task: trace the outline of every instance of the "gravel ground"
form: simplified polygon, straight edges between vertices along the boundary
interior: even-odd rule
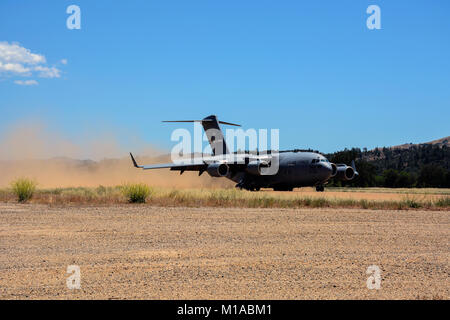
[[[238,209],[206,208],[165,208],[142,205],[63,207],[29,204],[0,203],[0,299],[449,299],[450,216],[448,211],[395,211],[344,209]],[[81,288],[70,290],[66,284],[68,265],[79,265],[81,272]],[[370,265],[377,265],[381,271],[381,289],[368,290],[366,281],[369,276],[366,271]]]

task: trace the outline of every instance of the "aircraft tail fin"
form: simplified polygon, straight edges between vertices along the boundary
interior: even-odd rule
[[[201,120],[184,120],[162,121],[165,122],[201,122],[206,134],[212,150],[213,155],[229,154],[228,148],[227,148],[224,136],[220,128],[219,124],[222,124],[236,126],[240,126],[240,125],[232,123],[222,121],[218,121],[217,116],[211,115]]]

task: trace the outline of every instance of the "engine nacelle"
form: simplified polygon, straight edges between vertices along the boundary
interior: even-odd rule
[[[337,166],[337,170],[336,174],[334,178],[341,180],[347,180],[345,181],[352,180],[355,176],[355,171],[352,167],[344,165],[345,166]]]
[[[257,161],[250,161],[247,166],[246,169],[247,172],[252,175],[261,175],[261,168],[268,167],[268,163],[266,162],[255,160]]]
[[[213,163],[209,165],[208,164],[207,170],[206,170],[210,176],[215,177],[223,177],[228,175],[229,171],[229,167],[227,164],[223,163]]]

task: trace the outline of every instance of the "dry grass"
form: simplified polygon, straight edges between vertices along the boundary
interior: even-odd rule
[[[380,187],[360,188],[338,187],[328,187],[327,189],[328,191],[347,192],[373,193],[394,194],[412,194],[433,195],[450,195],[450,189],[446,188],[388,188]]]
[[[315,208],[351,208],[374,209],[392,209],[396,210],[417,209],[450,210],[450,196],[447,195],[448,189],[444,189],[439,196],[430,197],[427,193],[421,194],[417,191],[406,194],[397,194],[395,198],[379,196],[366,198],[361,197],[361,193],[357,192],[352,196],[348,189],[342,194],[335,191],[321,193],[303,192],[279,193],[267,191],[263,192],[252,192],[235,189],[189,189],[157,188],[153,187],[151,199],[146,202],[151,205],[168,207],[172,206],[195,207],[230,207],[253,208],[302,208],[306,207]],[[87,205],[108,204],[119,204],[129,202],[129,198],[123,192],[123,186],[109,187],[100,186],[96,188],[79,187],[75,188],[66,188],[44,189],[37,190],[31,202],[35,203],[61,205],[74,205],[83,204]],[[5,202],[17,201],[11,190],[3,189],[0,193],[0,201]]]

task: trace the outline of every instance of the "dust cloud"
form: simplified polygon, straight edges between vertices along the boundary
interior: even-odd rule
[[[10,186],[11,181],[19,177],[26,177],[34,179],[40,188],[72,187],[83,186],[87,187],[112,186],[134,182],[143,182],[153,186],[185,188],[210,187],[223,187],[234,185],[225,179],[212,178],[206,173],[199,177],[197,172],[186,172],[181,176],[178,171],[172,171],[168,169],[150,170],[143,170],[134,168],[129,157],[128,151],[134,151],[138,162],[145,164],[170,162],[169,151],[159,149],[147,143],[133,141],[129,146],[123,146],[113,134],[90,135],[92,138],[77,142],[64,137],[60,132],[51,131],[44,123],[37,121],[30,121],[15,125],[0,136],[0,188]]]

